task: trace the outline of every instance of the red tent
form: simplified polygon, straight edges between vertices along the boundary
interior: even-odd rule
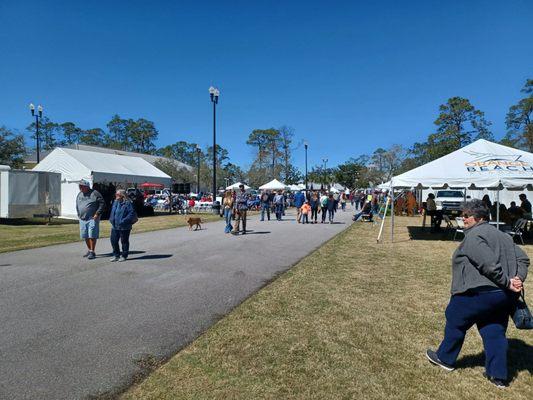
[[[157,183],[154,183],[146,182],[139,185],[138,186],[139,188],[144,189],[162,189],[166,186],[165,185]]]

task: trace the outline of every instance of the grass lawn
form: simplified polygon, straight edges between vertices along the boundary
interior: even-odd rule
[[[456,371],[449,373],[428,363],[423,355],[427,347],[435,348],[441,340],[444,324],[444,310],[449,298],[450,275],[450,257],[459,242],[442,241],[415,228],[410,229],[415,239],[409,240],[407,225],[420,225],[420,218],[400,217],[398,221],[398,243],[376,245],[377,227],[366,223],[357,223],[303,260],[293,268],[243,303],[138,385],[123,394],[123,399],[443,399],[533,399],[533,337],[531,331],[517,331],[511,323],[507,334],[510,339],[509,366],[514,380],[508,390],[497,389],[482,377],[483,367],[482,344],[476,329],[469,331]],[[526,284],[532,304],[533,277]],[[533,246],[526,246],[526,251],[533,258]]]
[[[79,241],[79,228],[77,220],[54,219],[50,225],[46,225],[43,219],[25,220],[3,221],[0,225],[0,253],[10,251],[41,247],[56,244]],[[185,226],[188,215],[175,215],[162,214],[151,217],[143,217],[135,224],[132,232],[137,233]],[[100,233],[101,237],[109,237],[111,228],[108,221],[102,221],[100,227]],[[195,216],[199,216],[205,221],[222,220],[219,216],[211,214],[195,214]]]

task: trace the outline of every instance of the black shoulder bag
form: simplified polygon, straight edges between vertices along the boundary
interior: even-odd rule
[[[512,317],[514,323],[517,329],[533,329],[533,317],[525,301],[525,292],[522,288],[522,292],[517,300],[515,308],[513,312]]]

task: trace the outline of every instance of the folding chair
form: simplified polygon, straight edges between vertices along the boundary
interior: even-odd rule
[[[527,220],[523,218],[519,218],[516,222],[512,229],[504,231],[506,233],[512,236],[514,241],[514,239],[517,235],[519,237],[522,244],[523,245],[524,245],[523,236],[523,232],[527,224]]]
[[[455,229],[455,231],[453,239],[455,242],[457,234],[458,233],[462,233],[464,236],[464,227],[465,229],[464,221],[463,217],[456,217],[455,220],[457,224],[457,226]]]

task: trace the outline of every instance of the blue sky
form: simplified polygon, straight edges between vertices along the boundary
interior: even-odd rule
[[[31,122],[27,103],[43,104],[47,116],[57,122],[72,121],[84,128],[103,127],[113,114],[134,118],[143,117],[154,121],[160,133],[158,146],[185,139],[205,146],[211,143],[212,110],[207,88],[214,84],[221,92],[218,114],[219,143],[230,151],[231,160],[246,167],[253,156],[245,142],[252,129],[288,125],[295,129],[297,141],[305,139],[309,142],[309,165],[317,164],[326,156],[331,166],[355,156],[397,143],[407,146],[424,139],[432,132],[439,105],[452,96],[465,96],[493,122],[493,134],[500,139],[505,132],[504,119],[508,108],[520,98],[520,90],[527,78],[533,78],[533,1],[527,1],[316,1],[202,1],[122,0],[62,1],[0,0],[0,125],[21,130]],[[303,170],[303,147],[295,151],[294,164]]]

